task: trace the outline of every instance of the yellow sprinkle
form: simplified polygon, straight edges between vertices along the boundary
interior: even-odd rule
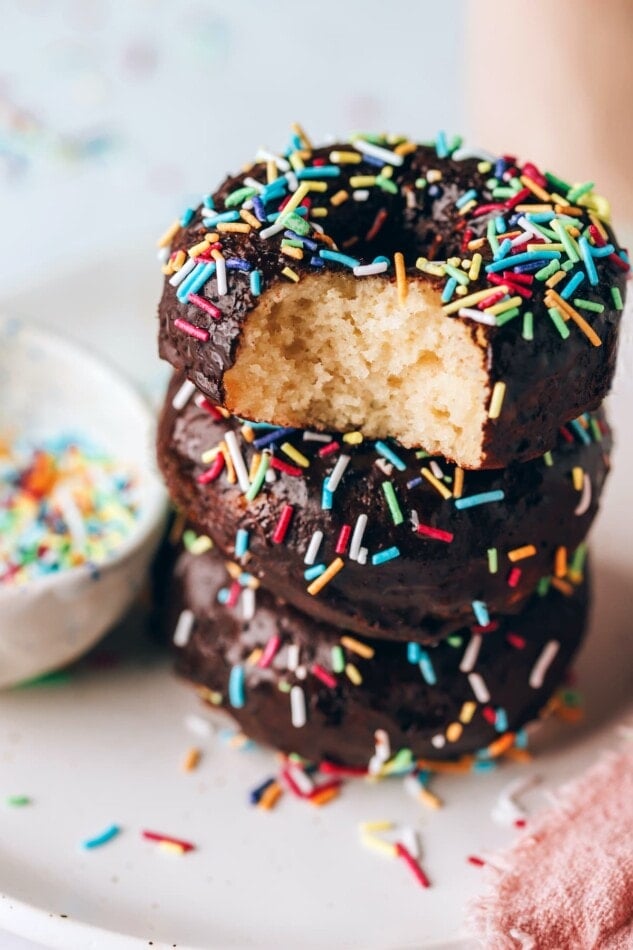
[[[225,442],[223,440],[220,444],[220,450],[224,457],[225,464],[227,471],[227,479],[230,484],[235,484],[237,481],[236,473],[231,455]]]
[[[246,222],[254,229],[261,229],[262,224],[250,211],[246,209],[242,209],[239,213],[241,218]]]
[[[213,548],[213,541],[207,534],[201,534],[189,546],[189,553],[194,556],[198,556],[204,554]]]
[[[480,174],[487,174],[492,168],[492,164],[488,161],[479,161],[477,167]]]
[[[244,440],[249,444],[253,442],[255,438],[255,433],[252,427],[248,424],[244,424],[241,428],[241,434]]]
[[[421,474],[432,484],[445,500],[452,497],[452,492],[448,489],[446,485],[439,481],[428,468],[421,468]]]
[[[341,557],[336,557],[330,564],[323,573],[318,577],[308,586],[307,591],[310,595],[314,596],[320,592],[344,566],[344,562]]]
[[[469,251],[475,250],[479,250],[487,244],[487,238],[477,238],[472,240],[468,243],[467,247]]]
[[[416,260],[416,267],[424,272],[432,275],[433,276],[442,277],[446,274],[443,266],[429,261],[423,257],[421,257]]]
[[[274,782],[266,788],[256,806],[262,810],[271,810],[275,805],[281,796],[282,792],[282,787],[276,782]]]
[[[289,267],[284,267],[281,272],[285,276],[290,280],[294,282],[299,282],[300,279],[298,274],[293,270]]]
[[[210,704],[218,706],[222,704],[223,697],[220,692],[211,690],[206,687],[200,686],[196,688],[197,695],[204,701]]]
[[[469,307],[490,296],[491,292],[489,288],[471,294],[467,297],[457,301],[452,302],[444,306],[443,309],[445,313],[449,314],[457,311],[463,307]],[[498,290],[507,293],[509,288],[505,285],[499,285]]]
[[[453,722],[447,727],[446,732],[446,739],[450,742],[454,742],[458,741],[461,736],[463,731],[463,727],[461,723],[457,722]]]
[[[201,460],[204,464],[208,464],[213,461],[221,450],[221,447],[218,445],[204,452],[201,456]]]
[[[312,150],[313,146],[310,140],[302,126],[298,122],[293,122],[291,126],[293,132],[298,136],[302,143],[303,147]]]
[[[376,181],[376,176],[360,175],[350,177],[350,186],[353,188],[362,188],[374,186]]]
[[[597,229],[604,240],[608,242],[609,238],[608,233],[600,220],[594,213],[590,212],[589,217],[592,223]]]
[[[508,557],[510,561],[514,563],[527,558],[535,556],[537,553],[536,547],[532,544],[526,545],[508,551]]]
[[[485,313],[493,315],[498,315],[521,304],[522,300],[521,296],[515,296],[485,309]]]
[[[249,480],[252,484],[254,480],[260,464],[261,460],[261,453],[255,452],[252,457],[249,469]]]
[[[471,210],[477,205],[477,201],[474,199],[472,199],[469,201],[459,209],[458,214],[459,215],[463,216],[470,213]]]
[[[569,201],[564,197],[555,192],[551,194],[551,199],[566,210],[567,206],[569,205]]]
[[[299,466],[303,468],[308,468],[311,461],[289,442],[284,442],[281,446],[281,450]]]
[[[362,684],[363,678],[356,666],[348,662],[345,667],[345,672],[348,677],[353,684],[357,686]]]
[[[465,701],[462,706],[459,717],[460,721],[464,724],[470,723],[477,708],[477,704],[473,701]]]
[[[157,241],[157,246],[160,248],[169,245],[180,228],[180,224],[179,220],[175,220],[172,224]]]
[[[594,346],[601,346],[602,342],[599,336],[577,310],[561,297],[553,290],[549,290],[547,294],[545,302],[550,307],[550,300],[562,311],[565,318],[571,319],[586,336]]]
[[[559,546],[556,550],[554,564],[554,573],[556,578],[564,578],[567,572],[567,548],[564,546]]]
[[[397,857],[397,851],[395,845],[368,834],[361,834],[361,842],[367,847],[377,852],[389,857]]]
[[[266,162],[267,176],[267,183],[271,183],[277,179],[278,175],[278,171],[276,163],[271,159]]]
[[[529,204],[517,205],[514,210],[518,213],[543,213],[550,212],[553,210],[551,202],[548,204],[543,204],[539,205],[535,204]]]
[[[295,150],[289,157],[289,161],[294,171],[297,172],[303,170],[305,166],[301,153]]]
[[[302,182],[294,193],[281,212],[284,218],[295,210],[309,193],[309,182]]]
[[[443,805],[442,800],[436,795],[426,788],[421,787],[418,797],[421,803],[434,810],[440,809]]]
[[[458,498],[462,497],[464,481],[464,470],[456,465],[454,472],[453,487],[453,497]]]
[[[582,490],[584,481],[584,473],[582,467],[578,466],[574,466],[572,470],[572,479],[575,490],[580,491]]]
[[[185,853],[185,848],[181,845],[175,842],[167,841],[161,841],[157,844],[159,848],[164,851],[175,854],[181,854]]]
[[[172,274],[173,274],[174,270],[173,265],[170,261],[169,263],[164,265],[161,267],[161,271],[164,275],[168,276]]]
[[[322,218],[328,216],[328,209],[324,207],[315,207],[310,210],[310,218]]]
[[[182,763],[182,769],[187,772],[194,770],[200,762],[201,756],[201,749],[192,746],[188,751]]]
[[[406,276],[404,257],[401,252],[396,252],[394,255],[394,262],[398,295],[399,302],[403,304],[408,295],[408,284]]]
[[[294,259],[301,260],[303,259],[304,255],[302,248],[291,246],[281,246],[281,253]]]
[[[343,203],[349,199],[349,193],[343,189],[341,189],[332,196],[330,200],[330,203],[335,206],[339,206]]]
[[[482,262],[482,255],[479,253],[474,253],[472,261],[468,273],[469,280],[473,281],[478,279]]]
[[[180,249],[176,254],[172,262],[173,270],[179,270],[185,262],[186,256],[184,250]]]
[[[431,169],[427,171],[426,176],[425,176],[429,184],[432,184],[441,181],[443,176],[441,171],[436,169]]]
[[[490,403],[488,415],[489,419],[496,419],[500,416],[504,400],[506,389],[506,384],[501,381],[497,381],[494,386]]]
[[[359,153],[350,151],[332,151],[329,156],[330,160],[333,164],[357,164],[361,162],[361,156]]]
[[[246,664],[253,666],[257,664],[263,653],[263,649],[260,647],[255,647],[249,655],[246,660]]]
[[[196,257],[204,252],[209,249],[210,245],[207,240],[203,240],[189,248],[188,253],[190,257]]]
[[[353,431],[344,434],[342,438],[346,444],[357,445],[362,444],[364,437],[362,432],[358,431]]]
[[[216,226],[219,233],[242,233],[246,234],[250,233],[251,228],[249,224],[237,222],[221,222]]]
[[[546,282],[547,287],[552,288],[554,287],[562,280],[568,275],[564,270],[560,270],[553,275]]]
[[[528,243],[527,248],[527,252],[542,251],[565,251],[565,246],[561,243]]]
[[[219,232],[209,232],[204,235],[204,239],[210,243],[216,243],[219,239]]]
[[[527,176],[521,176],[520,179],[521,183],[540,199],[545,202],[549,202],[551,197],[548,192],[543,189],[535,182]]]
[[[326,181],[312,180],[307,183],[310,192],[325,193],[328,189],[328,185]]]
[[[233,580],[237,580],[244,569],[237,563],[230,561],[225,562],[225,567],[229,575]]]
[[[346,635],[341,638],[340,642],[345,648],[357,654],[365,659],[372,659],[375,653],[374,648],[356,639]]]
[[[383,820],[381,821],[371,821],[361,822],[359,825],[359,830],[363,833],[368,834],[390,830],[394,828],[394,823],[391,821]]]
[[[411,154],[415,151],[417,147],[415,143],[410,141],[406,141],[398,144],[393,150],[397,155],[405,156]]]
[[[391,178],[393,175],[393,166],[389,165],[386,165],[381,168],[380,173],[380,178]]]

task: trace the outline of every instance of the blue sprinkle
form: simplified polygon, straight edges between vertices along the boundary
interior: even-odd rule
[[[412,664],[416,664],[420,662],[421,650],[420,644],[415,642],[409,642],[407,645],[407,656],[408,662]]]
[[[360,265],[360,261],[357,259],[339,252],[325,249],[319,251],[319,256],[323,259],[339,263],[350,268],[356,267]]]
[[[595,258],[600,257],[608,256],[613,253],[614,253],[615,249],[613,244],[608,244],[601,247],[589,245],[591,255]]]
[[[528,213],[526,216],[527,220],[534,223],[545,223],[553,220],[556,216],[553,211],[546,211],[548,212]]]
[[[216,223],[231,222],[235,222],[240,220],[239,212],[232,210],[216,214],[211,217],[204,217],[203,222],[206,227],[213,227]]]
[[[245,260],[240,258],[227,258],[226,261],[226,268],[233,270],[238,270],[244,272],[250,272],[252,269],[252,264]]]
[[[507,714],[504,708],[500,707],[496,710],[495,725],[495,730],[500,733],[507,732],[509,727]]]
[[[583,260],[586,269],[590,284],[594,286],[598,284],[599,280],[597,272],[588,241],[585,237],[580,237],[578,243]]]
[[[534,261],[536,262],[523,264],[512,268],[515,273],[530,273],[535,271],[540,270],[544,262],[542,261]]]
[[[479,626],[486,627],[490,624],[490,616],[486,604],[482,601],[474,600],[471,605],[476,619]]]
[[[515,265],[527,263],[534,264],[537,260],[544,263],[551,260],[561,258],[561,252],[557,251],[543,251],[539,250],[538,252],[527,252],[518,254],[513,256],[510,261],[506,260],[494,261],[486,266],[486,272],[491,273],[507,269],[509,265],[513,269]]]
[[[333,506],[333,493],[326,487],[330,476],[326,476],[323,482],[322,493],[322,500],[321,504],[322,510],[331,510]]]
[[[449,151],[445,132],[441,129],[437,135],[435,145],[438,158],[443,159],[448,157]]]
[[[479,505],[504,500],[504,490],[494,490],[487,492],[481,493],[474,495],[460,498],[455,500],[455,507],[460,510],[465,509]]]
[[[383,441],[379,440],[375,442],[375,448],[378,453],[392,463],[398,471],[405,471],[407,467],[406,463]]]
[[[422,484],[423,479],[419,476],[407,482],[406,485],[407,489],[411,489],[418,486],[418,485]]]
[[[260,197],[256,196],[252,198],[253,210],[258,220],[263,224],[266,220],[266,215],[264,205]]]
[[[222,588],[218,591],[216,599],[222,605],[227,603],[229,596],[229,592],[228,588]]]
[[[215,208],[215,205],[213,197],[210,193],[203,196],[202,202],[205,208],[212,210]]]
[[[568,425],[574,432],[583,444],[587,445],[591,444],[591,438],[589,434],[586,429],[582,426],[578,420],[573,420],[568,423]]]
[[[275,777],[271,777],[249,792],[249,804],[256,805],[260,800],[267,788],[271,786],[276,781]]]
[[[504,216],[498,216],[494,218],[494,222],[495,230],[497,234],[502,234],[506,229],[506,225]]]
[[[302,245],[312,251],[316,251],[319,243],[299,234],[292,230],[286,230],[284,233],[284,237],[301,242]]]
[[[181,227],[186,227],[191,221],[195,213],[195,209],[191,208],[187,208],[184,212],[180,219],[180,223]]]
[[[101,833],[95,836],[81,842],[81,847],[88,850],[96,848],[110,841],[118,835],[121,830],[115,823],[107,828]]]
[[[253,445],[258,450],[281,440],[297,431],[296,428],[277,428],[270,432],[254,440]]]
[[[325,572],[326,568],[326,564],[317,564],[307,569],[304,573],[304,577],[306,581],[311,581],[319,577]]]
[[[249,539],[249,533],[246,529],[239,528],[236,533],[235,548],[235,557],[243,557],[246,553],[248,549]]]
[[[326,265],[325,264],[323,260],[316,256],[312,256],[310,260],[310,264],[315,267],[322,268]]]
[[[237,579],[240,586],[244,587],[248,586],[250,582],[257,579],[251,573],[245,572],[241,572]]]
[[[419,667],[423,677],[427,684],[432,686],[436,684],[437,680],[435,672],[429,655],[427,651],[421,650],[420,652]]]
[[[564,300],[568,300],[575,291],[585,279],[585,274],[579,271],[573,276],[572,276],[560,293],[560,295]]]
[[[432,775],[432,771],[428,769],[420,769],[417,774],[417,779],[422,787],[427,787],[431,779]]]
[[[363,162],[380,168],[384,167],[384,161],[372,155],[368,155],[364,154],[363,157]]]
[[[398,547],[394,546],[372,555],[372,563],[375,567],[386,562],[399,557],[400,553]]]
[[[496,261],[507,257],[511,250],[512,244],[509,238],[505,238],[499,247],[494,257]]]
[[[178,287],[176,293],[177,298],[181,303],[185,303],[190,292],[196,292],[191,290],[206,268],[210,264],[198,263],[191,272]]]
[[[507,167],[507,163],[504,158],[499,157],[495,163],[494,170],[494,177],[501,180],[505,171]]]
[[[387,266],[391,266],[391,262],[390,259],[382,255],[378,255],[373,259],[372,263],[376,264],[377,263],[383,263],[389,265]]]
[[[444,303],[448,303],[453,295],[457,287],[457,280],[454,278],[450,278],[447,282],[443,290],[441,297],[441,301]]]
[[[529,740],[528,735],[525,729],[518,729],[515,735],[515,744],[516,748],[527,749]]]
[[[261,270],[256,269],[251,272],[250,277],[250,289],[253,296],[259,296],[261,293]]]
[[[443,191],[438,184],[434,183],[427,188],[427,193],[430,197],[435,198],[440,197],[443,193]]]
[[[324,166],[310,167],[299,170],[296,174],[298,180],[318,180],[322,178],[333,178],[338,177],[341,173],[340,167],[336,165],[322,165]]]
[[[234,708],[242,708],[245,704],[245,675],[244,668],[240,665],[236,665],[232,667],[229,677],[228,690],[230,704]]]
[[[459,210],[470,201],[477,198],[478,193],[476,189],[472,188],[464,193],[461,197],[456,200],[455,205]]]
[[[498,766],[497,761],[493,759],[488,759],[478,758],[473,762],[472,771],[477,772],[487,772],[494,771]],[[487,750],[481,750],[482,753]]]

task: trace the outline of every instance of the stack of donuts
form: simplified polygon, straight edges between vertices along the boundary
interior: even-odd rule
[[[282,155],[260,150],[252,162],[176,220],[159,242],[165,282],[159,309],[159,353],[175,367],[159,423],[157,456],[171,496],[187,524],[168,584],[165,612],[180,674],[196,685],[206,702],[225,708],[249,737],[314,762],[379,774],[397,762],[497,755],[525,742],[524,727],[547,709],[583,637],[589,604],[585,539],[598,509],[609,466],[611,435],[601,403],[612,380],[629,261],[610,228],[608,204],[589,183],[576,184],[510,156],[495,157],[442,135],[420,145],[403,136],[364,135],[316,148],[298,125]]]

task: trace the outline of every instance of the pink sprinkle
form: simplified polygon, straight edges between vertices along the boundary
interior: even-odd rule
[[[337,680],[331,674],[318,664],[313,664],[311,671],[313,675],[330,688],[335,688],[337,684]]]
[[[479,857],[472,855],[467,856],[467,861],[474,866],[481,867],[485,866],[485,862]]]
[[[518,586],[522,573],[521,569],[517,567],[513,567],[510,571],[508,576],[507,583],[510,588],[515,588]]]
[[[428,888],[431,886],[428,878],[421,867],[405,846],[398,842],[395,845],[398,856],[402,858],[408,866],[418,881],[424,888]]]
[[[215,319],[219,319],[222,315],[221,310],[216,306],[205,298],[195,293],[190,293],[187,298],[188,302],[192,303],[210,315]]]
[[[519,829],[525,828],[527,823],[525,818],[519,818],[514,821],[514,826]]]
[[[427,537],[449,543],[453,541],[454,537],[453,533],[420,523],[416,527],[416,532]]]
[[[267,668],[271,663],[274,657],[278,651],[281,643],[281,638],[277,633],[268,640],[257,665],[261,668]]]
[[[283,509],[274,531],[272,538],[273,543],[279,544],[283,542],[287,533],[293,514],[294,509],[292,505],[286,504]]]
[[[226,602],[226,606],[232,608],[236,606],[238,602],[241,592],[241,586],[237,580],[232,582],[229,589],[229,594]]]
[[[299,467],[293,466],[280,459],[275,456],[271,456],[270,463],[271,467],[294,477],[300,477],[303,475],[303,471]]]
[[[340,444],[336,441],[332,441],[321,448],[318,452],[319,457],[324,457],[334,452],[340,448]]]
[[[342,527],[338,537],[335,549],[335,553],[341,555],[346,553],[347,547],[352,530],[351,525],[345,523]]]
[[[197,476],[196,480],[198,484],[205,485],[215,480],[220,474],[224,466],[224,455],[220,452],[216,457],[212,465],[209,469]]]
[[[197,339],[202,342],[207,342],[210,336],[209,331],[195,326],[188,321],[182,318],[177,318],[174,322],[174,326],[184,332],[188,335]]]

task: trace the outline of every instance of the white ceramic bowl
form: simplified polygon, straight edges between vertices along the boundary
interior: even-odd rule
[[[118,459],[132,466],[139,481],[140,512],[134,529],[109,561],[100,565],[97,579],[92,569],[84,565],[37,578],[21,586],[0,586],[0,687],[7,687],[66,665],[91,647],[124,613],[145,581],[147,570],[163,531],[167,497],[154,467],[154,415],[136,391],[118,373],[88,351],[29,322],[0,316],[0,433],[13,430],[32,439],[77,431]]]

